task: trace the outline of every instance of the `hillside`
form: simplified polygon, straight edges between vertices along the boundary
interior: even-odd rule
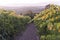
[[[8,10],[13,10],[17,13],[20,14],[21,13],[25,13],[30,10],[34,13],[38,13],[43,10],[44,10],[44,6],[27,6],[23,7],[25,6],[21,7],[7,7],[1,6],[0,8],[2,8]]]

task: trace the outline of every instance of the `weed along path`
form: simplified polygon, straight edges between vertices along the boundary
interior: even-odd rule
[[[27,25],[27,28],[21,37],[18,33],[18,37],[17,35],[16,38],[13,40],[39,40],[39,37],[37,35],[37,29],[35,27],[34,23],[31,23]]]

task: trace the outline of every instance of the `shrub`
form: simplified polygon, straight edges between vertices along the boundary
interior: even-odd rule
[[[54,35],[46,35],[48,36],[42,35],[40,38],[40,40],[60,40],[60,35],[56,35],[52,34]]]
[[[36,26],[38,30],[40,36],[41,35],[42,36],[43,35],[47,36],[47,35],[51,35],[55,34],[56,35],[60,33],[60,20],[59,22],[60,18],[60,6],[54,5],[49,5],[51,6],[47,9],[46,9],[35,16],[34,19],[33,19]],[[50,36],[47,37],[51,38],[50,37]],[[48,38],[48,40],[49,40],[49,39]]]
[[[25,26],[29,21],[31,18],[29,16],[17,15],[16,16],[15,12],[3,11],[0,13],[0,40],[14,40],[10,38],[14,38],[13,37],[17,32],[21,32],[20,33],[25,30],[26,27]]]

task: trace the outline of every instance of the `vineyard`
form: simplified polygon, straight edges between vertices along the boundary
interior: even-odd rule
[[[51,4],[50,4],[48,9],[48,5],[46,9],[38,14],[36,14],[36,15],[33,20],[34,20],[35,25],[38,30],[39,36],[40,36],[40,40],[60,40],[60,6]]]
[[[20,32],[20,33],[26,29],[25,25],[32,19],[28,16],[19,15],[15,15],[17,14],[13,11],[1,10],[0,11],[0,40],[13,40],[13,36],[18,32]]]

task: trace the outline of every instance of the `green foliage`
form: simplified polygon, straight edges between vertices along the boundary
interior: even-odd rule
[[[2,11],[1,9],[0,16],[0,40],[13,40],[10,38],[14,38],[13,37],[17,32],[21,32],[20,33],[25,30],[26,27],[25,26],[30,20],[31,18],[29,16],[17,15],[16,15],[14,11]]]
[[[40,36],[41,35],[46,35],[44,36],[55,34],[56,35],[60,33],[60,6],[54,5],[49,5],[51,6],[47,9],[46,9],[35,16],[33,20],[34,20],[34,22],[38,30]],[[49,40],[49,39],[48,38],[48,40]],[[52,39],[51,38],[51,40],[52,40]]]
[[[41,40],[60,40],[60,35],[46,35],[48,36],[42,35],[40,39]]]
[[[45,36],[43,34],[40,38],[40,40],[45,40]]]

